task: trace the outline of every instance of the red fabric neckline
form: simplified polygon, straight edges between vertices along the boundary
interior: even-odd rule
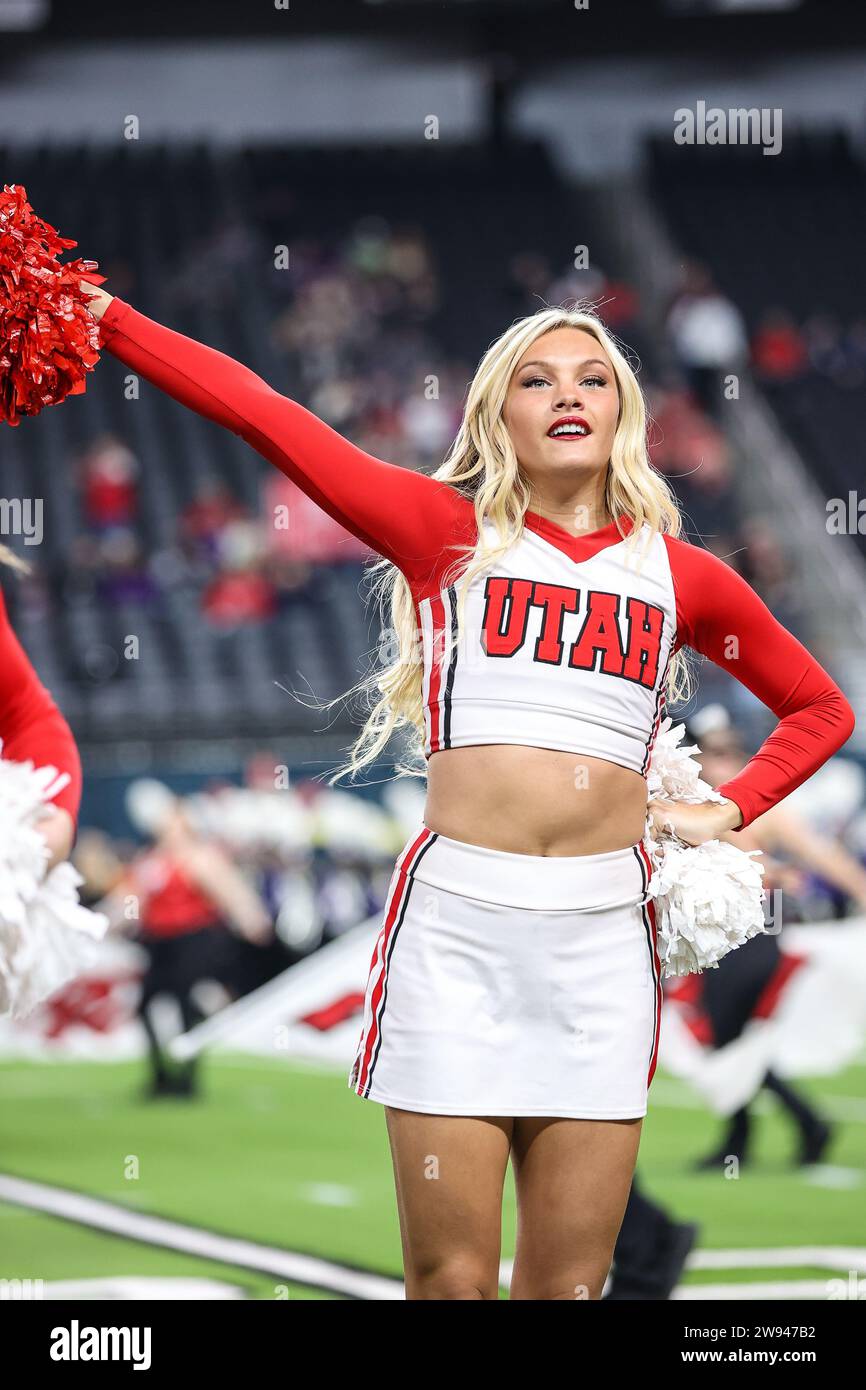
[[[587,559],[610,545],[618,543],[622,538],[614,520],[601,529],[576,535],[571,533],[558,523],[531,510],[527,510],[524,517],[524,525],[549,541],[573,560],[580,561]],[[628,535],[633,527],[632,518],[623,513],[619,516],[623,531]]]

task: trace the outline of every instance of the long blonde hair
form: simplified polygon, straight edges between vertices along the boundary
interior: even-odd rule
[[[442,586],[456,582],[456,572],[465,564],[458,603],[458,639],[463,630],[467,589],[476,575],[497,560],[520,537],[531,491],[522,474],[502,412],[513,370],[530,344],[554,328],[573,327],[591,334],[605,350],[613,366],[619,394],[619,414],[606,479],[604,504],[615,520],[625,513],[633,524],[625,543],[632,554],[644,524],[649,526],[642,560],[657,531],[677,536],[683,526],[676,501],[665,479],[651,466],[647,448],[648,415],[645,400],[624,348],[603,324],[591,305],[577,303],[574,308],[547,307],[514,322],[484,353],[469,388],[460,429],[443,463],[431,477],[446,481],[474,504],[478,538],[474,545],[461,546]],[[397,730],[407,729],[413,761],[395,763],[395,777],[425,775],[424,741],[423,658],[410,583],[390,560],[369,561],[365,574],[382,615],[384,637],[394,657],[381,669],[385,660],[381,641],[371,671],[342,695],[316,704],[323,709],[355,694],[365,699],[369,712],[347,760],[328,780],[328,785],[376,760]],[[690,698],[692,677],[682,649],[670,656],[663,684],[670,701]],[[492,522],[497,532],[496,544],[489,544],[481,522]]]

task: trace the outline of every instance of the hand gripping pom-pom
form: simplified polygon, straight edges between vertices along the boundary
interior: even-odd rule
[[[83,277],[96,286],[107,278],[96,273],[97,262],[80,257],[61,265],[56,256],[79,243],[60,236],[52,226],[35,215],[22,185],[4,185],[0,198],[0,420],[17,426],[21,416],[38,414],[43,408],[85,391],[86,376],[99,360],[99,323],[90,312],[79,282]]]
[[[744,851],[728,842],[714,839],[697,846],[684,845],[676,836],[657,828],[648,816],[644,841],[654,868],[647,892],[655,904],[658,927],[657,949],[665,976],[673,977],[716,967],[721,959],[766,928],[764,913],[763,865],[756,862],[760,851]],[[710,800],[721,802],[726,799],[700,778],[700,764],[688,755],[699,747],[678,747],[686,729],[682,724],[674,726],[667,716],[660,727],[647,775],[648,801],[657,798],[694,804]]]

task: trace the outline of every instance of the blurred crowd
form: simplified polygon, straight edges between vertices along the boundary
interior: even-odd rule
[[[292,248],[292,277],[274,272],[274,283],[266,288],[275,303],[291,278],[291,303],[279,308],[269,328],[273,350],[283,362],[288,392],[332,426],[371,453],[407,467],[430,469],[439,464],[459,424],[469,365],[442,357],[429,326],[438,304],[438,286],[430,248],[420,232],[394,231],[377,219],[366,219],[330,254],[318,243],[302,242]],[[309,503],[290,482],[277,472],[264,477],[255,512],[217,478],[199,487],[160,541],[148,548],[144,542],[139,490],[140,464],[127,442],[107,432],[91,441],[78,459],[76,475],[84,527],[72,547],[65,584],[75,591],[89,590],[101,604],[159,606],[168,588],[193,585],[204,621],[224,629],[274,617],[283,602],[312,581],[315,563],[360,563],[370,552]],[[209,297],[228,291],[234,254],[245,245],[238,228],[217,233],[213,245],[197,248],[206,265],[224,266],[225,277],[178,272],[173,292],[181,301],[195,298],[197,284]],[[282,527],[274,519],[278,509],[291,509],[291,527]]]
[[[800,325],[788,311],[778,307],[770,310],[763,316],[752,336],[750,347],[752,365],[758,377],[764,382],[789,382],[803,380],[811,371],[847,390],[862,389],[866,380],[866,320],[859,317],[844,325],[835,315],[821,314],[811,315]]]
[[[73,859],[84,879],[81,894],[90,906],[127,891],[135,898],[134,914],[119,913],[114,929],[133,936],[164,930],[161,914],[154,906],[160,879],[141,874],[156,858],[173,863],[188,878],[192,846],[207,844],[238,870],[260,903],[279,947],[276,959],[288,965],[382,909],[396,854],[404,842],[407,819],[420,812],[423,795],[417,787],[402,786],[378,801],[357,793],[330,788],[312,779],[295,780],[267,749],[248,758],[241,783],[210,778],[196,794],[179,795],[155,778],[131,780],[124,796],[132,835],[114,836],[93,827],[81,828]],[[201,884],[202,891],[182,924],[185,930],[218,921],[247,935],[245,911],[234,922],[234,899],[213,894],[214,876],[210,870]],[[181,925],[176,908],[170,930]]]
[[[441,296],[432,249],[419,229],[391,229],[383,219],[367,218],[334,251],[311,239],[292,247],[292,277],[274,270],[266,289],[278,308],[270,326],[271,345],[284,363],[289,393],[368,452],[398,464],[430,471],[440,463],[458,427],[471,364],[445,356],[436,345],[435,316]],[[264,477],[255,513],[218,477],[201,486],[170,524],[172,531],[148,551],[139,511],[139,462],[126,442],[109,433],[92,440],[78,461],[78,485],[85,528],[74,543],[67,582],[75,589],[90,588],[102,603],[158,607],[167,588],[193,585],[204,621],[220,628],[267,620],[311,580],[315,563],[358,562],[369,553],[309,503],[276,469]],[[639,377],[650,409],[650,452],[653,464],[669,479],[678,497],[689,534],[736,565],[797,636],[800,618],[787,592],[789,569],[770,522],[744,522],[737,508],[731,452],[717,417],[718,374],[752,363],[761,374],[799,371],[809,362],[825,372],[852,372],[862,360],[866,338],[861,324],[842,336],[828,319],[815,320],[801,332],[780,313],[771,314],[750,343],[740,316],[702,266],[688,262],[668,313],[669,354],[659,354],[656,374],[642,364]],[[596,269],[558,271],[544,256],[528,251],[513,257],[503,292],[517,316],[546,303],[591,302],[625,344],[640,338],[640,302],[635,288]],[[236,227],[216,233],[214,247],[199,247],[205,258],[228,259],[227,281],[242,230]],[[212,298],[222,283],[220,277],[185,278],[181,270],[174,292],[194,296],[196,283]],[[293,510],[290,529],[273,524],[281,503]]]

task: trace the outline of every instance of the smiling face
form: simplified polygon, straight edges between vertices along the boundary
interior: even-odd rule
[[[609,462],[619,414],[619,396],[615,373],[606,351],[593,335],[581,329],[563,326],[541,335],[526,349],[513,373],[504,404],[504,417],[523,473],[543,494],[545,487],[559,478],[577,486],[604,472]]]

